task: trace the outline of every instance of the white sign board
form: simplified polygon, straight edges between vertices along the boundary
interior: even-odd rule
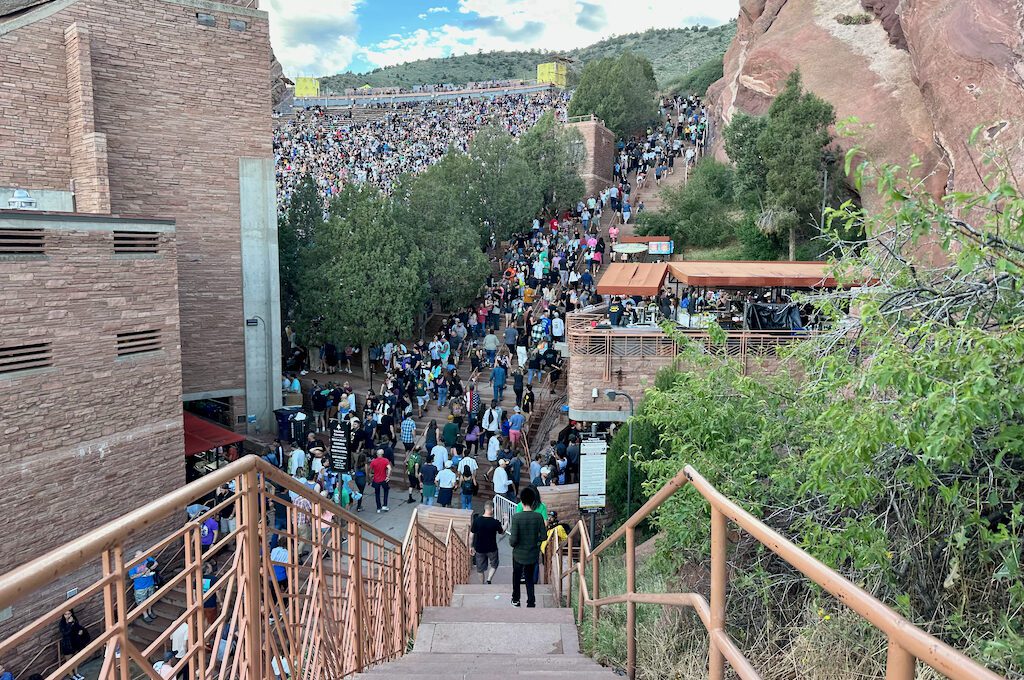
[[[604,508],[606,504],[606,462],[607,442],[602,439],[584,440],[581,444],[580,466],[579,509],[591,509]]]

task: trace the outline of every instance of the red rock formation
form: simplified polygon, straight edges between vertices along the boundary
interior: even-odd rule
[[[833,104],[839,121],[855,116],[862,125],[855,141],[876,161],[906,164],[913,154],[920,158],[930,189],[937,193],[953,187],[970,190],[982,185],[973,163],[981,154],[965,145],[972,129],[979,124],[988,124],[984,136],[1003,148],[1019,177],[1024,177],[1024,13],[1020,4],[996,0],[863,0],[863,5],[881,19],[862,25],[842,25],[834,18],[840,14],[861,14],[864,10],[858,0],[741,0],[737,35],[725,56],[725,77],[713,85],[708,96],[721,123],[727,123],[737,111],[763,115],[791,70],[799,67],[806,87]],[[869,206],[874,198],[864,195]]]

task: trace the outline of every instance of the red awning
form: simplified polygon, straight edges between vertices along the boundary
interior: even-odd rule
[[[246,437],[233,431],[188,412],[184,412],[185,456],[195,455],[219,447],[244,441]]]
[[[654,296],[659,292],[668,270],[668,263],[613,263],[608,266],[597,286],[597,292],[602,295]]]

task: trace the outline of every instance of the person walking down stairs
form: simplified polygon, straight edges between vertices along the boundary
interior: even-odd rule
[[[512,591],[512,606],[520,607],[520,581],[525,580],[528,608],[536,607],[535,590],[535,568],[539,560],[540,546],[546,537],[544,518],[533,509],[538,499],[534,488],[527,487],[522,490],[521,497],[522,511],[514,514],[510,526],[509,545],[513,548]]]

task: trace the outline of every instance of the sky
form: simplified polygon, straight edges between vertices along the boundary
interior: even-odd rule
[[[739,0],[430,0],[423,2],[412,0],[261,0],[260,7],[270,13],[271,40],[277,57],[289,76],[322,76],[348,71],[361,72],[414,60],[483,51],[544,49],[567,50],[588,45],[607,37],[654,28],[679,27],[696,24],[715,26],[737,17]]]

